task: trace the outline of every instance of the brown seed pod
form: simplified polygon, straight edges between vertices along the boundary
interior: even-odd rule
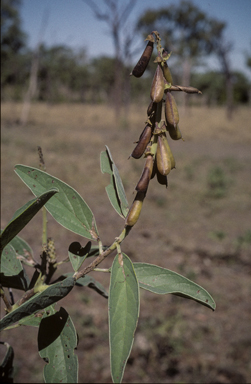
[[[152,133],[152,129],[150,125],[146,125],[146,126],[140,136],[139,140],[130,157],[132,157],[136,159],[140,158],[143,154],[147,146],[151,139]]]
[[[166,146],[161,135],[158,136],[157,150],[156,154],[157,168],[160,174],[161,174],[164,176],[168,175],[170,173],[171,169],[171,160]]]
[[[153,167],[153,157],[152,155],[148,155],[146,161],[144,168],[139,181],[135,189],[140,192],[146,192],[151,178]]]
[[[172,76],[169,68],[166,62],[164,62],[163,65],[162,70],[163,68],[163,72],[164,78],[165,78],[167,82],[172,84],[173,82]]]
[[[144,197],[145,199],[145,193],[141,192],[137,192],[136,196],[134,200],[126,218],[125,225],[130,227],[134,226],[138,219],[142,208]]]
[[[167,129],[171,138],[174,140],[178,140],[182,138],[182,135],[180,130],[177,124],[176,128],[170,125],[171,126],[167,126]]]
[[[165,107],[165,114],[166,122],[167,126],[173,126],[175,129],[179,121],[179,115],[177,105],[174,98],[172,94],[168,91],[166,94]]]
[[[153,42],[149,41],[148,42],[144,51],[138,62],[134,68],[131,74],[138,78],[141,77],[146,69],[152,54],[153,50]]]
[[[154,112],[156,112],[157,104],[158,103],[156,103],[152,101],[151,101],[148,107],[147,111],[147,115],[149,116]]]
[[[150,94],[151,98],[153,102],[157,103],[161,102],[164,94],[164,81],[163,72],[161,68],[160,64],[158,64],[155,73],[152,83]]]

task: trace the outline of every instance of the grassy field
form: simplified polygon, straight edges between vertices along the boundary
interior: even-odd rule
[[[145,291],[141,293],[141,312],[132,352],[125,372],[124,381],[129,383],[138,382],[178,383],[182,382],[219,383],[245,383],[251,381],[251,328],[250,324],[251,310],[250,294],[251,288],[251,129],[250,110],[246,108],[236,108],[232,121],[226,121],[224,109],[218,108],[193,108],[180,115],[180,127],[185,141],[170,142],[176,161],[176,169],[169,174],[167,190],[152,179],[139,221],[123,244],[121,249],[134,261],[150,262],[170,269],[182,274],[200,284],[214,297],[217,307],[215,313],[194,302],[174,296],[157,296]],[[123,221],[111,208],[105,189],[109,179],[100,172],[99,160],[100,152],[108,145],[122,177],[129,202],[134,201],[134,189],[142,171],[144,160],[128,159],[143,128],[146,117],[146,107],[132,106],[126,120],[122,120],[120,124],[115,124],[113,111],[105,106],[67,104],[63,105],[36,104],[32,106],[28,125],[22,128],[16,123],[21,113],[21,104],[3,103],[2,108],[2,140],[1,185],[2,201],[1,208],[2,228],[8,223],[15,211],[33,196],[13,171],[15,163],[38,167],[37,145],[42,147],[48,172],[74,187],[84,198],[94,213],[102,243],[109,245],[123,228]],[[80,364],[79,382],[110,382],[107,313],[107,301],[89,289],[76,289],[75,293],[62,300],[57,306],[66,308],[75,323],[80,339],[77,351]],[[45,364],[38,355],[36,342],[37,328],[9,330],[2,334],[2,339],[12,345],[15,351],[15,381],[20,383],[42,382],[42,368]],[[66,257],[71,241],[79,241],[84,244],[85,240],[61,227],[48,217],[48,234],[54,238],[59,260]],[[37,259],[41,253],[42,217],[38,214],[20,234],[32,247]],[[109,275],[91,274],[109,289]],[[114,257],[110,256],[103,266],[109,267]],[[63,271],[70,271],[70,265],[65,265]]]

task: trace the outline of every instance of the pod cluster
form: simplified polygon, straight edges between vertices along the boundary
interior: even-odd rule
[[[175,166],[175,160],[167,139],[167,135],[174,140],[182,139],[182,135],[179,128],[179,115],[177,105],[173,95],[171,91],[182,91],[188,93],[201,93],[198,89],[191,87],[185,87],[173,84],[173,79],[167,61],[171,55],[161,47],[160,38],[158,32],[154,31],[147,38],[148,42],[142,55],[130,75],[137,77],[141,77],[145,71],[153,53],[154,43],[156,43],[158,54],[154,62],[157,64],[151,87],[150,94],[151,101],[147,109],[147,120],[143,130],[130,156],[139,160],[143,155],[146,159],[145,164],[139,180],[135,188],[137,192],[126,219],[125,227],[132,227],[138,220],[150,180],[156,176],[159,183],[168,187],[167,176]]]

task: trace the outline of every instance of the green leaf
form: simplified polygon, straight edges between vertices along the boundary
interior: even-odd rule
[[[119,215],[124,219],[127,215],[129,208],[125,192],[122,181],[119,174],[118,170],[112,158],[109,148],[106,145],[106,151],[102,151],[100,156],[101,168],[102,173],[108,173],[111,177],[110,184],[106,187],[106,191],[110,201],[112,205]]]
[[[28,289],[30,282],[28,277],[25,271],[25,269],[21,269],[23,270],[17,275],[11,276],[6,276],[2,273],[0,273],[0,280],[3,287],[5,287],[17,289],[26,291]]]
[[[216,305],[213,299],[209,293],[202,287],[183,276],[177,273],[161,267],[154,265],[146,263],[133,263],[133,264],[140,288],[145,289],[157,294],[166,294],[170,293],[190,299],[194,300],[214,310],[216,309]]]
[[[91,248],[91,241],[89,241],[84,248],[83,248],[79,242],[74,242],[70,244],[68,252],[69,258],[71,262],[73,268],[75,272],[78,271],[84,261],[88,255],[89,252]]]
[[[8,244],[3,250],[1,259],[0,272],[4,274],[6,276],[11,276],[18,275],[23,269],[21,262],[17,259],[16,251],[15,250],[11,244]]]
[[[13,373],[14,369],[13,365],[14,355],[14,351],[13,349],[8,343],[4,342],[0,342],[0,343],[5,345],[7,349],[6,353],[0,367],[0,372],[1,382],[9,383],[13,383]]]
[[[17,323],[19,324],[12,325],[4,329],[9,330],[17,327],[17,325],[20,326],[24,325],[27,326],[39,327],[40,323],[42,319],[42,313],[41,316],[37,316],[36,314],[32,314],[32,315],[26,317],[22,319]]]
[[[21,255],[26,258],[33,257],[33,252],[31,248],[27,242],[18,236],[15,236],[11,241],[10,243],[13,247],[18,255]]]
[[[0,324],[0,331],[4,329],[14,323],[17,322],[23,318],[32,314],[49,306],[58,301],[67,295],[71,291],[75,284],[73,277],[68,277],[62,281],[55,284],[51,285],[42,292],[38,293],[33,296],[28,300],[8,314],[1,319]]]
[[[25,270],[22,265],[20,261],[15,257],[20,254],[26,258],[33,255],[32,249],[30,247],[24,240],[17,236],[15,236],[5,248],[3,252],[3,256],[1,260],[1,268],[0,279],[2,286],[12,288],[18,289],[26,291],[28,289],[30,282]],[[6,258],[6,250],[8,253],[8,247],[11,246],[12,258],[10,262]],[[20,270],[20,272],[16,275],[16,270]],[[13,274],[9,275],[11,269]],[[17,269],[15,267],[15,266],[19,268]],[[13,251],[14,248],[15,254]]]
[[[39,327],[40,323],[42,319],[42,317],[37,315],[33,313],[33,314],[29,316],[24,318],[19,321],[19,325],[31,326],[35,327]]]
[[[51,310],[48,316],[46,312],[40,324],[38,335],[38,347],[40,356],[47,361],[44,370],[44,377],[45,383],[78,383],[78,361],[77,357],[74,353],[74,350],[77,346],[77,337],[75,328],[69,315],[65,309],[61,307],[59,311]]]
[[[73,232],[89,239],[93,239],[97,240],[98,235],[94,216],[89,207],[76,190],[75,190],[67,184],[43,171],[22,165],[16,165],[15,170],[17,174],[36,196],[49,189],[52,185],[58,189],[59,193],[50,200],[45,206],[49,213],[53,216],[56,221],[64,227]]]
[[[48,190],[48,188],[41,192],[37,194],[38,198],[32,200],[27,203],[16,211],[11,221],[3,231],[1,234],[1,245],[2,249],[20,232],[35,215],[46,203],[54,194],[58,192],[56,189],[52,189]]]
[[[92,277],[88,275],[84,275],[86,276],[82,277],[76,281],[75,285],[78,286],[87,286],[92,289],[94,290],[102,296],[106,298],[108,298],[108,294],[106,290],[101,283],[100,283]],[[60,278],[65,277],[73,276],[73,273],[69,272],[62,275],[63,276],[58,279],[62,279]]]
[[[122,380],[126,363],[131,351],[132,347],[139,314],[139,288],[137,278],[135,274],[132,262],[127,255],[123,254],[115,257],[111,270],[111,277],[108,304],[109,312],[109,331],[110,349],[111,371],[113,382],[120,383]]]

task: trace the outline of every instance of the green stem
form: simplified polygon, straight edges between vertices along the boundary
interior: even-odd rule
[[[45,207],[42,208],[43,220],[43,224],[42,241],[42,246],[44,250],[46,249],[47,245],[47,220],[46,211]]]

